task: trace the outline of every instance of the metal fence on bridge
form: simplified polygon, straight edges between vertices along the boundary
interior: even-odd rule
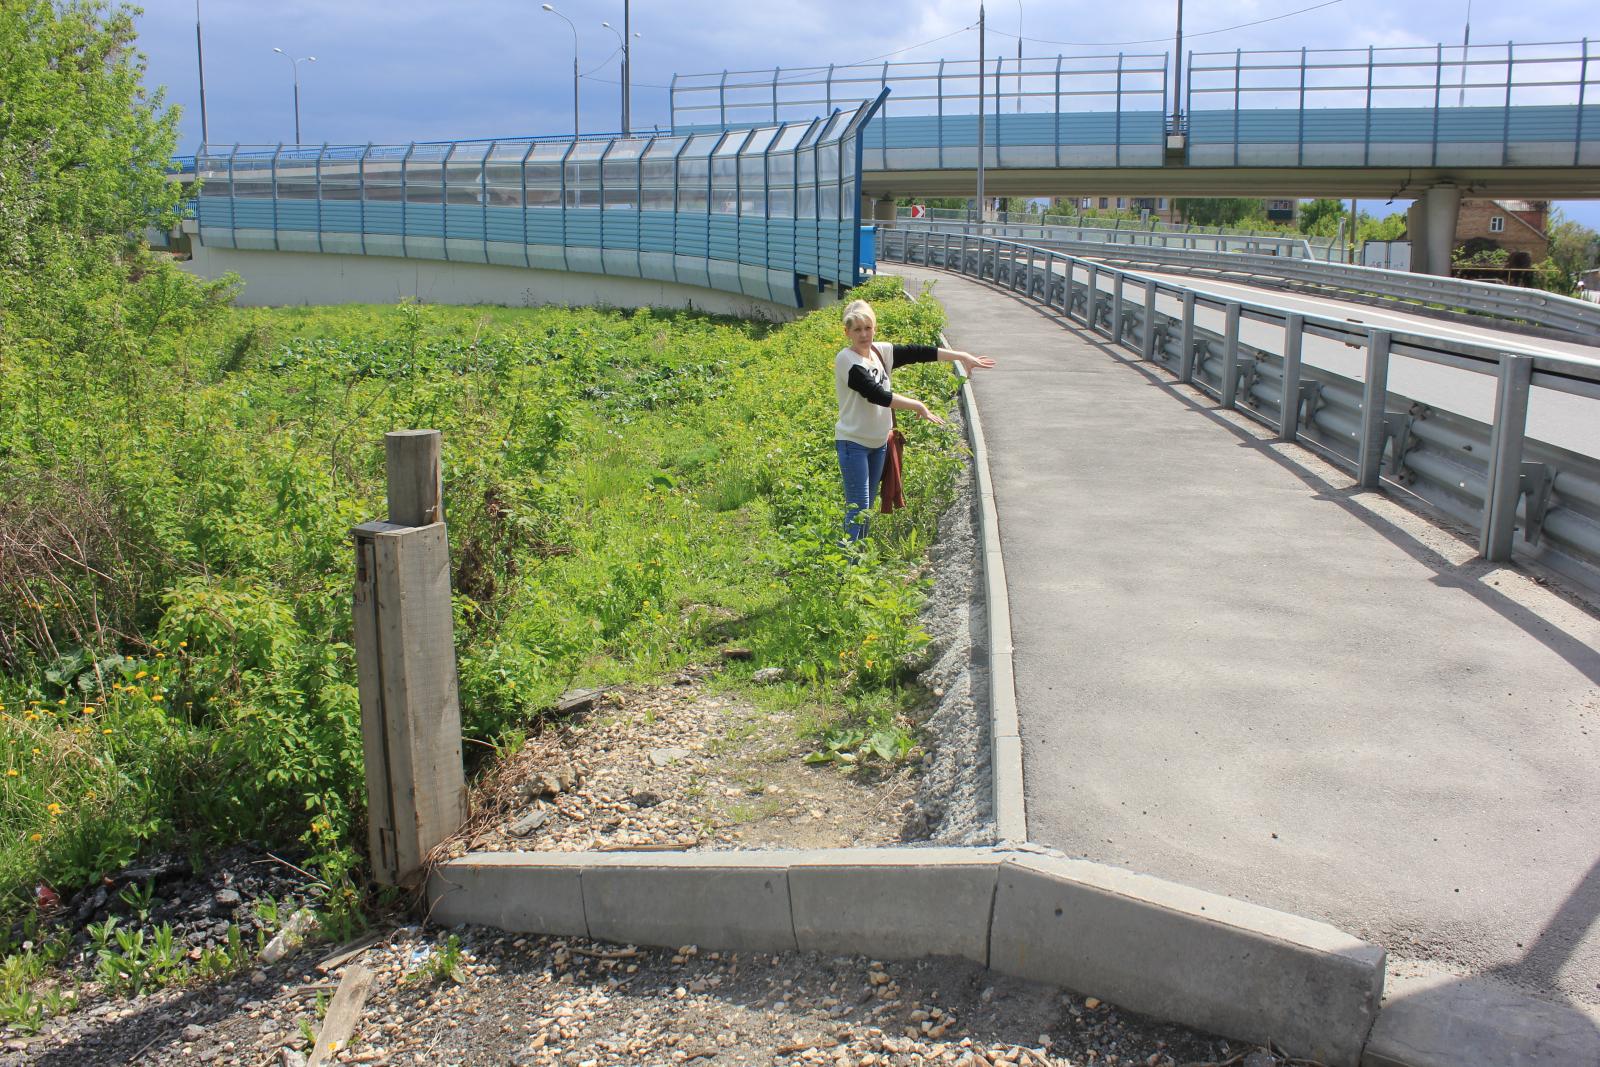
[[[1224,300],[1103,263],[1005,240],[890,230],[880,239],[880,258],[947,268],[1014,291],[1055,310],[1218,398],[1224,408],[1235,409],[1274,428],[1280,440],[1304,442],[1355,472],[1360,485],[1421,499],[1451,518],[1477,530],[1481,553],[1490,560],[1508,560],[1515,551],[1545,563],[1592,590],[1600,590],[1600,458],[1526,436],[1531,394],[1537,389],[1588,404],[1600,400],[1600,364],[1414,333],[1364,327],[1345,320],[1288,312],[1263,304]],[[1390,390],[1390,361],[1397,357],[1490,378],[1495,384],[1491,418],[1485,422]],[[1306,338],[1323,338],[1360,352],[1365,371],[1356,378],[1303,362]],[[1267,325],[1278,340],[1253,346],[1240,340],[1243,321]],[[1220,316],[1222,329],[1203,328],[1195,319],[1200,307]]]
[[[733,131],[601,139],[545,138],[352,146],[203,149],[197,156],[199,241],[230,248],[411,257],[575,271],[676,282],[731,292],[802,307],[801,278],[823,285],[853,285],[858,281],[860,131],[882,101],[872,100],[822,118]]]
[[[865,134],[865,170],[884,171],[971,167],[976,162],[976,115],[980,98],[988,117],[986,165],[1023,168],[1089,166],[1162,167],[1167,133],[1183,133],[1186,164],[1205,167],[1264,166],[1572,166],[1600,164],[1600,67],[1584,39],[1566,42],[1369,49],[1191,53],[1175,79],[1167,53],[1009,59],[949,60],[675,75],[671,87],[672,121],[677,131],[755,124],[892,91],[891,101]],[[1180,100],[1168,106],[1169,86],[1177,82]]]

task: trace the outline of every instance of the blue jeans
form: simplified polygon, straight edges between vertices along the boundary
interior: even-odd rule
[[[845,531],[851,542],[857,542],[866,536],[871,508],[881,480],[887,450],[886,445],[873,449],[851,441],[836,440],[836,448],[843,481],[846,502]]]

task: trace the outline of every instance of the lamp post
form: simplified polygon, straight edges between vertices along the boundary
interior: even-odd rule
[[[568,18],[554,8],[552,4],[545,3],[540,6],[545,11],[555,15],[567,23],[572,32],[574,44],[573,75],[573,102],[574,124],[574,140],[579,137],[579,67],[578,36],[575,24]]]
[[[312,56],[296,58],[291,56],[281,48],[274,47],[273,51],[284,56],[291,62],[293,73],[294,101],[295,136],[295,145],[301,144],[298,78],[298,61],[316,62],[316,57]]]
[[[976,179],[977,221],[980,226],[984,221],[984,203],[985,97],[985,9],[981,2],[978,22],[979,34],[978,103]]]
[[[1176,37],[1174,55],[1174,68],[1173,115],[1172,132],[1179,133],[1181,121],[1181,96],[1183,73],[1182,39],[1183,11],[1182,0],[1177,0]]]
[[[621,62],[621,134],[625,137],[630,136],[629,93],[629,36],[625,36],[624,32],[620,32],[607,21],[602,21],[601,25],[617,36],[622,57]],[[631,39],[639,39],[642,35],[636,32],[631,34]]]
[[[1023,15],[1022,0],[1017,0],[1019,15],[1018,20],[1017,43],[1017,76],[1016,80],[1017,94],[1017,112],[1021,114],[1023,107],[1022,89],[1023,57],[1023,38],[1022,34],[1023,22]]]
[[[203,58],[203,45],[201,27],[201,21],[200,0],[196,0],[196,33],[197,63],[199,79],[199,99],[200,119],[202,136],[201,145],[206,145],[209,139],[208,132],[205,92]]]

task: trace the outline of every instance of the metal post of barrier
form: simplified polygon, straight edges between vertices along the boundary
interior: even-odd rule
[[[1098,283],[1099,271],[1098,264],[1090,263],[1087,270],[1086,293],[1085,323],[1091,333],[1097,332],[1097,325]]]
[[[1285,334],[1282,373],[1282,390],[1280,396],[1280,423],[1278,439],[1284,442],[1294,442],[1297,437],[1300,411],[1301,361],[1303,338],[1304,315],[1290,314],[1285,319]]]
[[[1055,282],[1055,253],[1047,252],[1045,267],[1044,292],[1043,301],[1047,307],[1054,307],[1052,299],[1052,293]]]
[[[1182,297],[1182,313],[1180,339],[1180,353],[1178,379],[1182,384],[1191,384],[1193,380],[1195,359],[1195,315],[1196,293],[1191,289],[1186,289]]]
[[[1523,451],[1533,359],[1528,355],[1505,354],[1501,357],[1489,454],[1487,491],[1480,532],[1480,555],[1491,562],[1509,560],[1512,554],[1518,501],[1521,495]]]
[[[1156,332],[1155,328],[1156,304],[1156,281],[1147,279],[1144,288],[1144,316],[1141,352],[1142,359],[1149,361],[1154,359]]]
[[[1368,332],[1365,381],[1363,387],[1361,434],[1358,457],[1358,485],[1362,488],[1375,488],[1379,486],[1385,439],[1385,414],[1387,391],[1387,378],[1391,340],[1391,332],[1373,329]]]
[[[1074,280],[1076,261],[1068,256],[1064,265],[1063,308],[1070,323],[1074,318],[1073,308],[1075,287]]]
[[[1238,302],[1228,302],[1225,307],[1225,322],[1223,360],[1221,372],[1221,407],[1228,409],[1236,407],[1238,381],[1239,377],[1239,328],[1242,308]]]
[[[1112,319],[1111,328],[1111,335],[1113,344],[1120,344],[1123,338],[1124,328],[1123,322],[1124,286],[1125,276],[1121,271],[1113,272],[1111,312]]]

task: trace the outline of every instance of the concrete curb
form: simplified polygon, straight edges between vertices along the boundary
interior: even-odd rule
[[[991,727],[990,732],[994,814],[997,838],[1003,842],[1025,842],[1027,835],[1020,734],[1013,669],[1009,603],[998,526],[998,517],[984,436],[969,375],[957,368],[963,380],[959,393],[972,455],[972,467],[978,507],[977,525],[983,574],[988,644],[988,691]],[[941,333],[940,346],[949,347],[948,339]]]
[[[1330,926],[1099,864],[1001,847],[685,853],[498,853],[465,857],[436,867],[426,888],[435,923],[476,923],[518,932],[583,936],[626,943],[774,952],[798,950],[892,958],[959,955],[1004,973],[1072,988],[1136,1011],[1264,1045],[1267,1041],[1334,1067],[1355,1067],[1379,1007],[1386,954]]]

